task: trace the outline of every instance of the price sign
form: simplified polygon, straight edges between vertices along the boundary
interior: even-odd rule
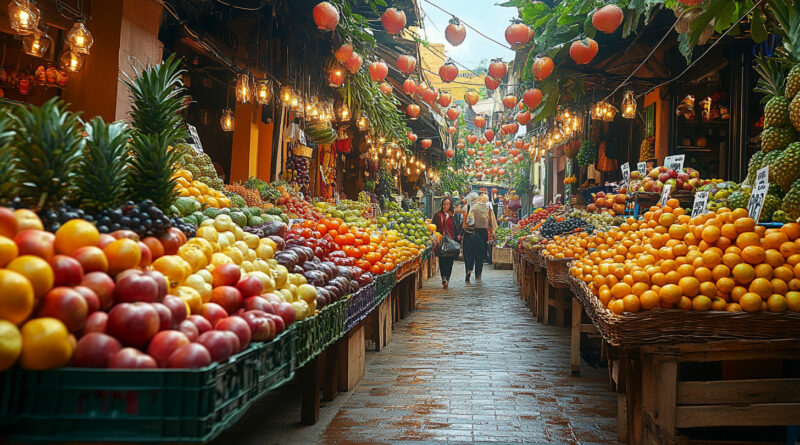
[[[305,132],[303,130],[299,130],[299,135],[298,139],[301,144],[304,145],[308,145],[306,138]]]
[[[708,201],[709,192],[706,191],[696,192],[691,215],[692,218],[701,215],[708,213],[707,205]]]
[[[678,172],[682,170],[684,164],[685,154],[680,154],[682,155],[677,155],[669,156],[665,158],[665,166]]]
[[[661,207],[665,206],[667,201],[669,198],[672,186],[671,184],[664,185],[660,198],[659,203]]]
[[[622,164],[621,168],[622,176],[624,183],[628,184],[630,180],[630,166],[628,162],[627,162],[623,164]]]
[[[756,181],[747,207],[748,213],[755,221],[758,221],[763,207],[765,198],[769,188],[768,176],[769,167],[763,167],[757,171]]]
[[[642,176],[642,177],[647,176],[647,163],[645,162],[641,162],[637,163],[637,169]]]
[[[204,153],[200,139],[195,126],[187,124],[188,132],[192,140],[192,144],[190,144],[196,153],[196,154],[201,155]]]
[[[295,225],[296,224],[301,224],[306,220],[302,219],[289,219],[289,222],[288,227],[291,227]]]

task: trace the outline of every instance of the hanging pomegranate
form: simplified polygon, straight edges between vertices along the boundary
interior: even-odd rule
[[[503,79],[507,72],[507,65],[500,59],[493,59],[489,65],[488,71],[489,75],[497,79]]]
[[[449,158],[453,158],[455,154],[454,150],[452,148],[448,148],[445,152],[445,155]]]
[[[403,54],[405,55],[398,56],[397,65],[398,70],[402,72],[404,75],[408,75],[412,73],[415,69],[416,65],[416,59],[412,56]]]
[[[618,27],[622,24],[624,17],[623,11],[618,5],[609,4],[600,8],[593,13],[592,20],[592,25],[599,31],[610,34],[615,32]]]
[[[505,156],[500,156],[498,159],[499,163],[501,164],[505,164],[508,160],[509,159]]]
[[[506,174],[506,171],[504,169],[500,168],[497,172],[498,177],[499,176],[502,176]]]
[[[449,93],[445,92],[440,92],[439,97],[437,102],[441,107],[445,107],[449,106],[452,100],[452,96]]]
[[[469,134],[466,138],[468,143],[471,144],[475,144],[477,141],[477,136],[473,134]]]
[[[516,150],[516,154],[512,149],[511,154],[515,157],[518,153],[519,155],[519,150],[523,148],[525,143],[523,139],[515,139],[513,143]]]
[[[487,141],[485,137],[481,136],[482,137],[478,137],[477,142],[478,140],[478,144],[483,145],[487,144]]]
[[[379,87],[381,91],[382,92],[386,95],[390,95],[393,91],[393,89],[392,85],[387,82],[382,82]]]
[[[474,161],[474,165],[479,168],[482,164],[482,160],[478,159],[477,159],[475,160]]]
[[[530,122],[531,118],[531,115],[529,111],[525,111],[518,113],[515,118],[517,122],[521,125],[526,125]]]
[[[519,154],[518,156],[513,159],[518,162],[523,160],[524,159],[524,155],[523,154]]]
[[[464,98],[465,102],[466,102],[471,106],[475,105],[479,99],[479,96],[476,90],[470,90],[465,93]]]
[[[454,63],[449,61],[441,66],[439,70],[439,74],[442,81],[446,83],[453,82],[451,81],[455,80],[458,74],[458,69]]]
[[[312,12],[314,21],[320,30],[329,31],[334,31],[339,23],[339,13],[335,6],[328,2],[321,2],[314,7]]]
[[[475,174],[475,178],[479,180],[481,180],[483,177],[483,173],[479,172]]]
[[[590,63],[598,53],[598,45],[596,41],[590,38],[583,38],[583,39],[573,42],[570,47],[570,56],[577,64],[582,65]]]
[[[534,109],[539,106],[542,100],[542,93],[539,89],[535,88],[530,88],[525,91],[523,95],[523,103],[530,109]]]
[[[495,136],[495,131],[492,129],[488,129],[484,131],[484,135],[486,139],[490,142],[492,142]]]
[[[376,82],[380,82],[384,80],[388,73],[388,68],[385,62],[381,61],[375,61],[370,64],[369,69],[369,73],[372,80]]]
[[[469,148],[467,151],[468,155],[473,156],[475,153],[475,149],[473,148]]]
[[[352,74],[355,74],[361,68],[363,61],[362,57],[358,54],[354,52],[350,58],[344,64],[345,68]]]
[[[450,135],[452,135],[456,133],[457,129],[456,127],[451,125],[452,126],[449,126],[447,130]]]
[[[541,57],[535,59],[532,68],[532,73],[535,80],[540,81],[545,79],[551,75],[553,70],[554,66],[553,60],[549,57]]]
[[[499,155],[500,151],[500,149],[498,148],[496,148],[492,150],[492,153],[495,155]]]
[[[505,107],[511,109],[515,107],[517,103],[517,97],[513,95],[507,95],[502,100]]]
[[[420,112],[420,107],[416,104],[409,104],[407,108],[407,113],[410,117],[411,118],[409,119],[416,120]]]
[[[450,20],[448,25],[445,30],[445,38],[451,45],[456,46],[460,45],[465,39],[466,35],[466,29],[455,16]]]
[[[497,165],[499,161],[497,160],[499,159],[494,158],[490,160],[490,163],[493,165]]]
[[[415,89],[414,93],[421,97],[423,93],[427,87],[424,83],[418,83],[415,88]]]
[[[411,131],[407,131],[407,136],[410,142],[414,143],[417,139],[417,135]]]
[[[492,173],[491,169],[487,169],[489,168],[485,169],[484,169],[483,173],[487,176],[490,176]],[[496,168],[495,166],[494,168]]]
[[[511,134],[516,134],[519,130],[519,124],[515,122],[511,122],[513,123],[508,124],[511,131],[510,135]]]
[[[465,143],[465,139],[463,138],[459,138],[457,142],[463,144]]]
[[[495,146],[497,147],[501,147],[503,144],[501,140],[497,140],[496,142],[495,140]],[[506,126],[502,126],[504,127],[501,127],[501,134],[504,133],[504,129],[502,129]]]
[[[427,138],[422,140],[421,141],[421,146],[424,148],[422,149],[427,149],[431,147],[432,143],[432,140]]]
[[[337,66],[330,69],[328,73],[328,82],[331,87],[339,87],[344,83],[345,77],[344,71],[341,67]]]
[[[446,115],[446,117],[452,121],[454,121],[459,118],[460,113],[460,109],[457,107],[451,107],[447,110]]]
[[[339,63],[344,63],[349,60],[353,53],[353,49],[352,44],[348,42],[343,44],[337,49],[334,52],[334,56]]]
[[[534,37],[534,30],[523,23],[513,23],[508,26],[505,32],[505,37],[508,43],[511,45],[512,49],[516,50],[521,48],[528,44]]]
[[[394,35],[398,34],[406,27],[406,16],[404,11],[393,8],[389,8],[381,15],[381,22],[387,33]]]
[[[482,115],[476,115],[473,120],[473,124],[477,127],[480,128],[484,128],[486,124],[486,117]]]
[[[403,85],[403,89],[405,93],[410,95],[414,93],[417,85],[416,83],[413,79],[409,78],[404,81]]]
[[[459,142],[457,145],[458,150],[459,149],[463,149],[465,148],[465,144],[463,142]]]
[[[499,170],[499,167],[495,166],[490,169],[491,174],[498,174]]]
[[[438,91],[433,88],[427,88],[423,90],[422,99],[427,103],[432,106],[438,96]]]
[[[484,81],[486,88],[492,91],[499,87],[500,83],[500,80],[495,78],[491,76],[485,76]]]

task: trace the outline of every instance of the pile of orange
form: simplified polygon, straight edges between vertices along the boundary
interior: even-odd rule
[[[790,223],[776,230],[756,225],[745,209],[730,210],[726,208],[693,218],[686,214],[676,199],[670,199],[664,208],[653,207],[638,221],[630,219],[619,227],[605,233],[572,235],[555,239],[547,247],[547,253],[556,257],[575,257],[570,273],[584,281],[605,306],[613,313],[635,312],[657,308],[677,308],[686,310],[769,311],[800,311],[800,224]]]
[[[176,182],[175,190],[179,196],[186,197],[191,197],[203,204],[217,208],[229,208],[232,204],[230,199],[222,191],[211,188],[204,183],[194,179],[192,173],[184,169],[179,169],[174,172],[173,178]]]
[[[355,265],[364,271],[368,271],[374,274],[380,274],[394,270],[397,256],[390,251],[389,237],[381,236],[378,232],[373,233],[357,227],[349,226],[342,220],[338,218],[324,218],[317,221],[307,220],[302,223],[303,229],[308,231],[308,239],[313,232],[318,232],[322,236],[329,235],[347,256],[356,260]]]

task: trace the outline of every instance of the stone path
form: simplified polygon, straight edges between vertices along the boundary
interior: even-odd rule
[[[463,280],[463,263],[456,262],[449,291],[441,289],[438,276],[427,281],[417,300],[418,309],[395,327],[391,344],[379,353],[368,353],[366,375],[353,390],[322,407],[319,424],[312,427],[299,426],[299,396],[289,390],[268,396],[228,433],[219,438],[217,443],[284,443],[365,444],[410,442],[479,442],[575,444],[616,443],[616,395],[609,390],[606,370],[593,368],[584,362],[581,377],[571,377],[569,363],[569,332],[567,328],[544,326],[536,321],[521,301],[511,271],[498,271],[487,265],[482,279],[466,286]]]

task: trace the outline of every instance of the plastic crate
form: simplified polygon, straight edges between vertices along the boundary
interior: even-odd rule
[[[348,298],[343,298],[338,301],[326,306],[315,315],[295,323],[296,331],[296,346],[295,369],[299,369],[318,355],[331,344],[337,340],[345,333]]]
[[[361,288],[348,299],[346,322],[346,331],[348,331],[366,317],[374,307],[376,298],[375,285],[374,281]]]
[[[166,369],[148,370],[122,370],[67,368],[44,371],[20,371],[20,398],[17,415],[18,423],[12,432],[13,439],[21,441],[93,441],[116,442],[207,442],[235,423],[256,399],[270,389],[293,377],[294,329],[288,329],[269,344],[255,343],[226,362],[195,370]]]
[[[19,397],[18,372],[17,368],[13,368],[0,372],[0,428],[4,428],[12,424],[15,420],[15,408]]]
[[[394,270],[380,275],[375,279],[376,285],[376,302],[380,303],[392,290],[396,283],[396,269]]]

